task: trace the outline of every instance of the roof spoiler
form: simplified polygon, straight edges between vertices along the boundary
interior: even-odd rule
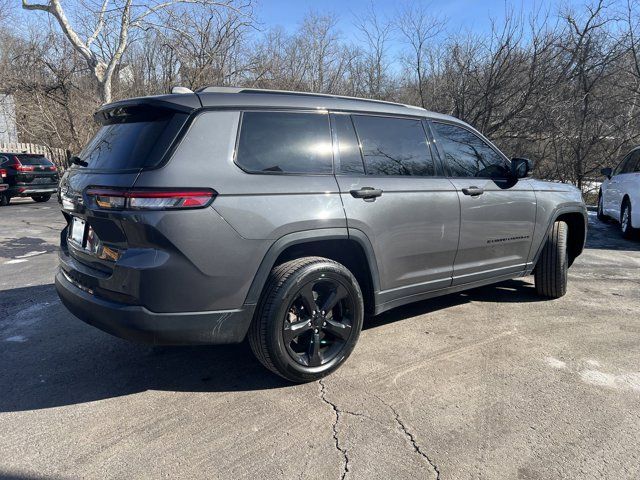
[[[95,121],[101,124],[109,123],[115,114],[119,111],[126,112],[126,110],[140,110],[144,107],[148,107],[155,110],[163,110],[186,113],[190,113],[202,106],[197,95],[161,95],[156,96],[133,98],[106,104],[99,108],[93,115]]]

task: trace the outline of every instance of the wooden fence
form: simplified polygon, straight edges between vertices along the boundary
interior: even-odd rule
[[[63,170],[67,168],[69,155],[66,150],[58,148],[52,148],[42,145],[27,143],[0,143],[0,153],[20,153],[39,154],[46,157],[56,164],[59,168]]]

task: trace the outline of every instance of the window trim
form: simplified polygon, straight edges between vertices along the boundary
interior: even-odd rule
[[[400,178],[405,179],[409,178],[420,179],[439,179],[446,178],[445,172],[432,147],[432,139],[425,127],[424,123],[429,117],[404,115],[396,115],[381,113],[358,112],[344,111],[329,111],[332,113],[346,114],[350,116],[358,144],[361,158],[364,168],[364,174],[348,173],[341,173],[337,167],[335,175],[359,177],[365,177],[382,179],[383,178]],[[434,175],[392,175],[370,174],[367,171],[367,165],[364,159],[363,145],[360,136],[353,120],[353,116],[370,116],[404,120],[411,120],[418,121],[421,125],[425,136],[426,146],[432,160],[434,169]]]
[[[471,178],[482,179],[497,181],[508,181],[508,178],[475,177],[461,176],[454,176],[448,164],[443,148],[438,141],[438,136],[434,130],[432,123],[438,123],[461,128],[481,139],[485,143],[504,160],[509,168],[511,162],[509,158],[502,152],[489,140],[480,133],[465,125],[454,121],[427,119],[427,122],[430,130],[433,137],[436,148],[447,178],[454,179],[467,179]]]
[[[266,109],[258,108],[256,109],[239,109],[239,117],[234,148],[232,161],[234,165],[240,169],[245,173],[253,175],[284,176],[333,176],[336,170],[335,165],[335,150],[332,127],[330,118],[329,111],[324,109],[313,110],[307,109],[280,109],[268,108]],[[321,115],[326,115],[327,119],[328,130],[332,153],[331,158],[331,171],[326,173],[298,172],[284,172],[256,171],[245,168],[237,161],[238,158],[240,137],[244,120],[244,115],[246,112],[257,113],[307,113]]]

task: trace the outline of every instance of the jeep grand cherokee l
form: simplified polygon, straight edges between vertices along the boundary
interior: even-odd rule
[[[56,277],[57,292],[69,310],[84,321],[117,336],[158,344],[218,344],[240,342],[247,337],[256,356],[267,368],[293,382],[311,381],[331,372],[345,361],[357,342],[365,313],[374,315],[404,304],[534,273],[537,292],[554,299],[565,294],[568,268],[584,247],[587,213],[577,188],[527,178],[529,162],[521,159],[511,161],[474,129],[455,118],[404,105],[334,96],[259,90],[209,87],[201,91],[126,100],[103,106],[94,116],[102,127],[80,155],[83,166],[74,165],[61,180],[61,203],[67,225],[61,236],[60,267]]]

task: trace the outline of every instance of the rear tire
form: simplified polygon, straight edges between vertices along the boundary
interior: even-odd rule
[[[8,194],[4,193],[5,194],[0,194],[0,206],[8,206],[10,202],[10,197]]]
[[[357,281],[351,272],[343,265],[330,259],[319,257],[303,257],[276,266],[271,272],[248,333],[249,342],[254,355],[266,368],[290,381],[299,383],[317,380],[331,373],[346,361],[355,346],[362,327],[364,311],[363,297]]]
[[[43,194],[41,195],[35,195],[30,197],[36,202],[41,203],[43,203],[49,201],[51,197],[51,194]]]
[[[629,200],[625,199],[622,204],[621,211],[620,221],[622,236],[626,239],[632,239],[635,235],[636,231],[633,227],[631,221],[632,215],[631,204]]]
[[[603,197],[601,193],[598,198],[597,215],[598,220],[604,223],[608,223],[609,219],[604,213],[603,202]]]
[[[566,294],[568,275],[568,262],[567,247],[568,227],[566,223],[562,221],[557,221],[553,225],[535,269],[535,285],[537,293],[542,296],[549,298],[560,298]]]

